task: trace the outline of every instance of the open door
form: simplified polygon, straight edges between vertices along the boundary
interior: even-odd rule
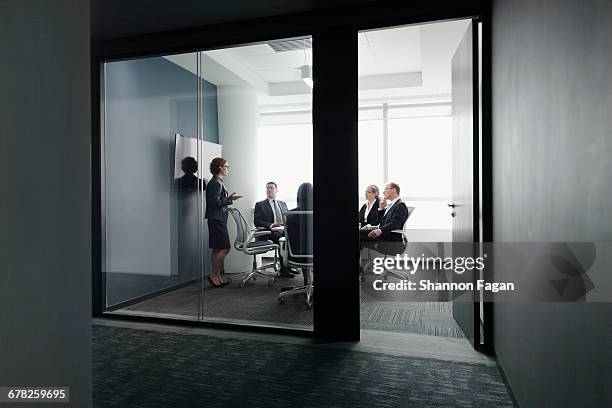
[[[471,21],[452,59],[452,78],[451,82],[452,94],[452,196],[453,202],[448,205],[452,208],[452,224],[453,256],[475,256],[471,248],[476,246],[461,244],[468,242],[479,242],[479,160],[478,79],[478,32],[477,23]],[[453,316],[469,341],[476,349],[480,349],[480,303],[479,294],[475,291],[469,291],[453,298]],[[465,273],[464,275],[453,274],[453,280],[473,282],[475,287],[477,276]]]

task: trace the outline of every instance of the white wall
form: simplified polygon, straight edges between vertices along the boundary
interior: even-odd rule
[[[230,167],[228,176],[223,179],[229,193],[236,192],[244,197],[235,202],[233,206],[240,210],[249,224],[253,225],[252,210],[255,202],[263,199],[265,192],[265,186],[258,186],[257,168],[258,128],[257,96],[255,90],[247,87],[231,86],[218,86],[218,96],[219,140],[222,145],[224,157],[229,163]],[[233,249],[225,260],[225,272],[235,272],[246,271],[251,268],[252,258]],[[236,235],[236,227],[231,215],[228,224],[229,233],[232,246]]]

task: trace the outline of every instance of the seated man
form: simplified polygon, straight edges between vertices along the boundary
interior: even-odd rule
[[[266,192],[267,198],[255,204],[254,215],[254,223],[255,227],[262,228],[271,231],[271,234],[262,236],[261,239],[270,240],[277,244],[279,243],[279,238],[283,236],[283,231],[272,231],[272,228],[284,225],[283,223],[282,213],[287,212],[288,210],[286,203],[276,199],[278,189],[276,183],[271,181],[266,184]],[[281,270],[281,276],[293,276],[284,266]]]
[[[402,230],[405,222],[408,217],[408,209],[404,202],[399,198],[400,188],[398,184],[391,182],[385,186],[383,193],[383,200],[380,201],[378,213],[379,225],[376,229],[360,229],[360,241],[365,242],[402,242],[402,234],[391,232],[394,230]]]

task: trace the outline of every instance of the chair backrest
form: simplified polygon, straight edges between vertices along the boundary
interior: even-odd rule
[[[247,240],[249,231],[249,227],[246,221],[240,211],[236,208],[228,208],[229,211],[233,218],[236,223],[237,228],[237,232],[235,241],[235,245],[243,246]]]
[[[285,232],[285,236],[287,240],[288,256],[289,263],[299,266],[311,267],[313,264],[313,211],[288,211],[283,214]]]
[[[405,231],[407,228],[408,221],[415,209],[415,207],[407,207],[408,211],[408,213],[402,229]],[[402,241],[405,243],[407,243],[407,239],[405,235],[406,234],[402,234]]]
[[[415,209],[415,207],[407,207],[408,211],[408,213],[405,221],[403,227],[404,231],[406,228],[406,226],[410,217],[414,211]]]

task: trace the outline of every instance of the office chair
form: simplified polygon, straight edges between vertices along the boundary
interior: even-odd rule
[[[407,207],[408,211],[407,217],[403,225],[402,230],[393,231],[393,233],[402,233],[402,242],[379,242],[375,244],[374,249],[383,255],[385,259],[389,256],[394,256],[398,254],[402,254],[406,249],[408,243],[403,231],[407,230],[406,226],[410,217],[414,211],[416,207]],[[384,280],[388,280],[389,275],[402,279],[406,279],[406,276],[394,270],[387,269],[385,268],[381,275]]]
[[[300,270],[306,277],[306,284],[303,286],[282,288],[278,298],[278,304],[284,304],[288,296],[300,294],[305,294],[305,301],[308,308],[312,308],[313,302],[313,234],[313,211],[290,211],[283,214],[285,229],[285,235],[288,254],[287,260],[289,266]]]
[[[367,271],[371,269],[371,264],[373,261],[370,252],[371,248],[383,255],[386,259],[388,255],[394,256],[405,251],[408,244],[406,237],[403,233],[406,229],[406,224],[408,224],[408,220],[414,211],[415,207],[408,207],[408,215],[401,230],[392,231],[395,233],[402,234],[402,242],[380,242],[375,244],[373,249],[370,245],[365,247],[368,249],[368,257],[365,263],[361,263],[359,270],[359,279],[362,283],[366,278]],[[382,277],[386,280],[388,274],[404,279],[405,277],[400,275],[394,271],[386,270],[382,273]]]
[[[234,245],[235,249],[253,257],[252,269],[246,273],[239,286],[244,287],[246,283],[250,280],[256,281],[257,275],[261,275],[269,279],[268,286],[273,286],[277,275],[280,268],[277,255],[278,245],[269,240],[257,240],[257,238],[263,236],[271,234],[269,231],[250,227],[239,210],[235,208],[228,208],[237,226],[237,233]],[[273,249],[275,253],[275,258],[274,263],[263,265],[258,268],[256,255],[263,254]],[[274,270],[274,274],[270,274],[263,272],[270,268]]]

